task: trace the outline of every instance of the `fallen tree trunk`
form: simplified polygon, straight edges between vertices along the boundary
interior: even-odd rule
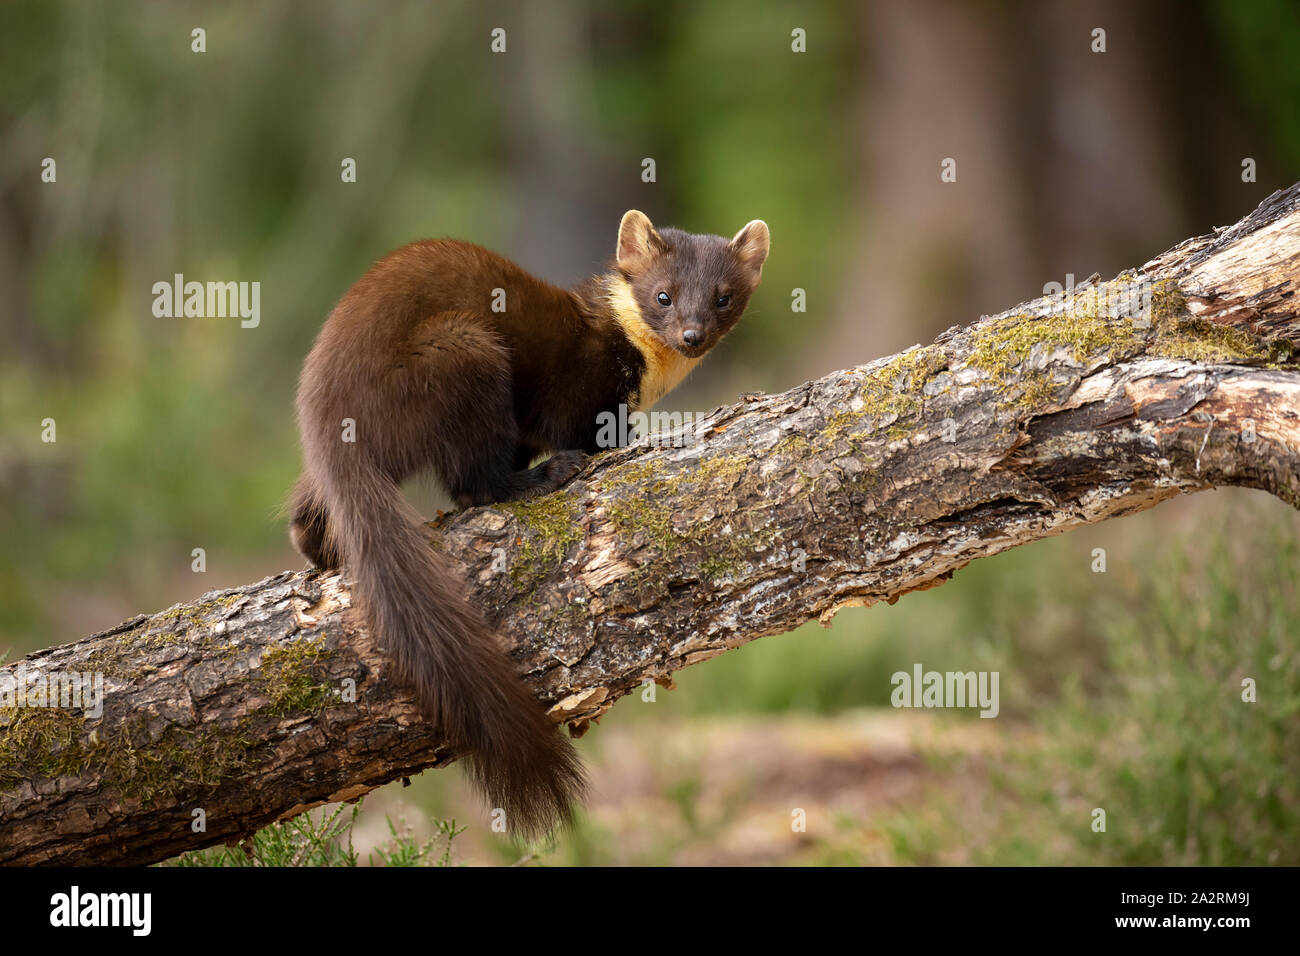
[[[1227,485],[1261,488],[1300,508],[1300,325],[1295,294],[1300,273],[1300,184],[1275,194],[1235,227],[1191,240],[1116,280],[1049,296],[941,335],[936,343],[715,411],[676,435],[686,445],[625,448],[600,456],[573,484],[543,499],[452,514],[432,530],[433,545],[458,565],[540,699],[576,732],[646,681],[668,682],[677,669],[851,605],[866,605],[937,585],[975,558],[1153,505],[1176,494]],[[0,720],[0,863],[149,863],[189,849],[230,841],[323,802],[354,799],[382,784],[452,760],[457,756],[423,722],[409,694],[389,681],[385,658],[351,613],[347,583],[336,574],[288,572],[31,655],[3,670],[41,681],[56,673],[101,672],[107,683],[102,718],[90,719],[72,707],[7,707]]]

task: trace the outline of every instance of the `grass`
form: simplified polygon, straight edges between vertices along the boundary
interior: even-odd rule
[[[353,845],[353,832],[361,812],[360,803],[351,806],[339,805],[303,814],[260,830],[239,846],[215,848],[183,854],[162,865],[212,867],[361,866],[360,855]],[[387,817],[388,840],[368,850],[366,865],[404,867],[452,865],[452,842],[464,831],[454,821],[436,820],[436,837],[422,842],[415,840],[408,828],[396,825]]]

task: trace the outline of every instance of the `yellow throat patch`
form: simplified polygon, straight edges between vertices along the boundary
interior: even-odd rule
[[[628,338],[641,354],[645,363],[645,369],[636,393],[628,402],[632,411],[648,409],[679,384],[704,356],[689,358],[664,343],[644,320],[629,283],[619,275],[608,281],[606,297],[620,326]]]

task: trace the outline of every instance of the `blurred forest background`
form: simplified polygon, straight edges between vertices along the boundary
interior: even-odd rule
[[[894,351],[1042,293],[1044,284],[1135,265],[1187,237],[1233,221],[1300,175],[1300,14],[1292,1],[750,3],[742,1],[298,3],[3,3],[0,13],[0,648],[17,655],[300,563],[278,512],[299,465],[291,402],[298,368],[331,305],[377,256],[416,237],[472,238],[558,283],[577,281],[609,258],[620,213],[639,207],[658,223],[729,235],[750,218],[765,218],[774,238],[763,284],[739,329],[663,407],[704,411],[750,390],[775,390]],[[1259,493],[1217,492],[975,563],[942,588],[745,647],[687,671],[652,704],[629,696],[582,742],[598,792],[576,830],[529,856],[546,863],[1300,863],[1300,582],[1297,514]],[[359,845],[383,844],[390,820],[423,840],[440,817],[460,820],[455,860],[509,863],[526,851],[491,832],[455,769],[372,794],[353,834]],[[1001,718],[889,710],[890,674],[919,662],[928,669],[1000,671]],[[261,282],[261,321],[154,318],[151,286],[172,277]],[[1239,701],[1244,676],[1259,681],[1259,703]],[[942,158],[957,158],[958,182],[940,183]],[[1107,809],[1108,832],[1091,832],[1091,808]],[[489,51],[492,28],[507,30],[507,52]],[[792,808],[808,811],[808,832],[791,832]],[[1094,547],[1108,549],[1107,573],[1091,572]],[[57,160],[57,183],[40,181],[43,158]],[[807,290],[807,313],[791,312],[793,288]],[[357,182],[340,182],[343,158],[356,159]],[[44,418],[57,420],[57,443],[40,441]],[[806,30],[807,53],[791,52],[792,29]],[[641,182],[642,158],[656,160],[657,182]],[[1242,182],[1243,158],[1256,160],[1259,182]],[[206,30],[206,53],[191,52],[192,28]],[[206,549],[207,572],[190,570],[195,547]],[[1091,51],[1095,27],[1106,29],[1106,52]],[[427,512],[438,497],[413,491]]]

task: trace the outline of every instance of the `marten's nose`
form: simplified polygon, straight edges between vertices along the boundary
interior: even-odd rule
[[[701,332],[695,329],[685,329],[682,334],[682,340],[687,347],[696,347],[702,340],[702,336]]]

